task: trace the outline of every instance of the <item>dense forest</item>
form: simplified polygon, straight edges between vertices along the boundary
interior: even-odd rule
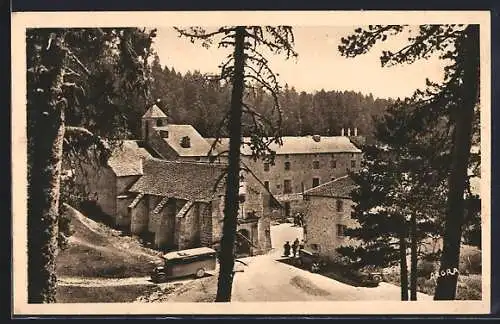
[[[370,137],[374,130],[373,118],[381,115],[391,103],[391,100],[374,98],[371,94],[367,95],[351,91],[332,91],[321,90],[314,93],[300,92],[296,91],[293,86],[285,84],[279,96],[279,100],[282,111],[282,136],[297,136],[317,134],[328,136],[340,135],[342,128],[358,128],[358,134]],[[231,89],[229,85],[210,78],[198,71],[189,71],[183,75],[172,68],[162,66],[158,56],[154,57],[151,68],[151,98],[159,99],[161,108],[167,113],[172,123],[181,124],[192,124],[204,137],[215,137],[221,121],[224,117],[224,113],[229,105]],[[244,101],[264,116],[273,109],[273,99],[269,93],[260,88],[248,87]],[[129,119],[130,127],[136,137],[139,133],[139,120]],[[249,134],[243,126],[243,132]]]

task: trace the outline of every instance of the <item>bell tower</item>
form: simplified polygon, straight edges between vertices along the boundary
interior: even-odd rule
[[[142,125],[141,130],[142,140],[148,141],[150,135],[153,130],[152,128],[155,127],[167,126],[168,122],[168,117],[158,105],[162,105],[160,99],[158,99],[155,104],[150,107],[142,117],[141,124]]]

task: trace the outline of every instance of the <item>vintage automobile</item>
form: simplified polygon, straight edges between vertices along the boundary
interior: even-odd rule
[[[197,248],[177,251],[167,253],[162,256],[162,264],[155,267],[151,275],[151,280],[156,283],[163,282],[175,278],[190,276],[194,275],[198,278],[203,277],[207,271],[212,271],[216,269],[217,261],[217,252],[213,249],[206,247]]]
[[[309,270],[314,273],[319,272],[320,272],[322,268],[326,265],[326,262],[321,258],[317,252],[315,252],[305,249],[300,249],[298,252],[298,256],[295,261],[297,265],[304,268]]]

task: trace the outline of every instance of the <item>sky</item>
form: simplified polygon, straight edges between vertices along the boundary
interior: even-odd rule
[[[393,98],[410,96],[418,88],[424,89],[426,77],[435,82],[442,81],[446,62],[438,59],[437,54],[426,60],[420,60],[412,64],[404,64],[391,67],[382,67],[380,61],[381,50],[389,50],[396,51],[407,43],[408,34],[404,33],[391,38],[387,41],[373,47],[368,53],[352,58],[342,57],[337,49],[342,37],[351,34],[357,26],[301,26],[293,28],[295,40],[295,49],[298,54],[297,59],[286,60],[284,55],[267,55],[271,67],[275,73],[279,74],[279,81],[282,85],[286,83],[298,91],[314,92],[322,89],[326,91],[333,90],[341,91],[352,90],[367,95],[371,93],[374,97],[385,98]],[[179,38],[177,33],[173,28],[163,27],[158,29],[157,37],[153,46],[160,57],[161,64],[182,73],[197,70],[203,73],[219,73],[218,67],[228,53],[228,49],[219,49],[215,46],[209,49],[203,48],[199,43],[193,44],[186,38]]]

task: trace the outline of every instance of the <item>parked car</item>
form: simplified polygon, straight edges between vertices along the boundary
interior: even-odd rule
[[[166,254],[162,256],[163,261],[161,265],[155,267],[151,275],[151,280],[156,283],[166,281],[175,278],[193,275],[199,278],[203,277],[207,271],[212,271],[216,269],[217,259],[217,252],[213,249],[206,247],[200,247],[202,248],[197,248],[172,252]]]
[[[320,272],[322,268],[326,265],[326,262],[321,258],[317,252],[315,252],[305,249],[300,249],[298,252],[298,256],[296,259],[296,264],[299,266],[309,270],[310,271],[316,273],[316,272]]]
[[[385,279],[383,270],[381,268],[374,266],[368,266],[361,270],[360,270],[368,281],[371,281],[378,284],[379,283]]]

